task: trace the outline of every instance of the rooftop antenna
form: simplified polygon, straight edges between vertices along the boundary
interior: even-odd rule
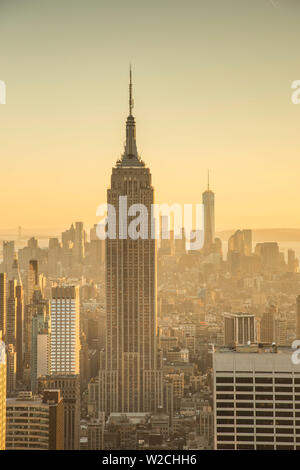
[[[132,97],[132,72],[131,63],[130,66],[130,75],[129,92],[129,115],[132,116],[132,110],[134,106],[134,101]]]

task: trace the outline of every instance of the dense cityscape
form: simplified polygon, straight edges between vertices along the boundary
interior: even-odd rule
[[[224,245],[215,233],[215,196],[209,181],[202,195],[204,211],[204,242],[200,249],[189,251],[183,228],[181,238],[176,238],[170,224],[167,235],[161,229],[159,242],[151,238],[149,224],[147,237],[135,239],[120,237],[117,217],[117,238],[98,239],[97,224],[87,232],[82,221],[75,222],[57,238],[50,238],[48,247],[40,248],[38,238],[31,237],[23,248],[16,249],[17,240],[4,241],[0,280],[0,333],[3,343],[0,367],[0,448],[10,450],[132,450],[163,449],[167,450],[258,449],[300,449],[300,366],[293,356],[292,342],[300,337],[300,277],[298,260],[294,250],[289,249],[286,256],[276,241],[253,243],[251,229],[238,229],[228,238],[226,255]],[[127,196],[130,204],[152,205],[154,196],[150,171],[137,152],[135,119],[133,115],[132,82],[130,71],[129,104],[124,152],[113,168],[106,201],[115,207],[118,216],[118,197]]]
[[[299,127],[300,95],[299,44],[300,0],[42,0],[0,0],[0,156],[1,160],[0,249],[0,470],[28,466],[75,468],[117,466],[134,470],[151,465],[184,465],[204,468],[261,463],[262,456],[279,461],[300,450],[300,310]]]

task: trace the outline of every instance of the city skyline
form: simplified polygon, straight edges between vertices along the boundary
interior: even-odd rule
[[[152,8],[132,1],[128,11],[119,1],[113,36],[104,19],[111,19],[115,9],[90,0],[84,10],[78,1],[72,3],[72,19],[68,15],[67,3],[60,8],[54,36],[52,25],[54,20],[53,11],[43,4],[30,16],[35,6],[28,0],[24,9],[7,2],[2,3],[3,14],[0,19],[0,40],[7,44],[3,51],[1,77],[7,85],[7,103],[0,106],[0,118],[3,131],[3,190],[7,195],[6,206],[0,209],[2,227],[13,227],[18,225],[40,229],[55,229],[76,220],[83,220],[90,226],[96,222],[96,207],[105,201],[106,182],[110,171],[110,162],[123,151],[120,142],[122,115],[119,105],[126,102],[127,73],[129,62],[133,63],[136,95],[139,105],[136,115],[139,126],[139,139],[142,156],[151,163],[158,203],[198,203],[206,186],[207,168],[211,170],[211,186],[216,195],[216,209],[217,231],[241,226],[255,228],[300,227],[296,202],[299,196],[297,177],[299,166],[296,135],[300,108],[291,102],[292,82],[299,77],[299,68],[296,63],[298,38],[297,21],[298,4],[291,0],[273,7],[271,3],[254,1],[245,6],[231,0],[226,7],[220,0],[213,3],[189,1],[187,10],[178,2],[172,2],[174,13],[171,20],[168,16],[169,1],[162,3],[156,16],[157,1]],[[6,41],[13,32],[25,33],[23,44]],[[124,26],[130,19],[132,27],[124,40]],[[41,42],[36,45],[34,33],[37,27]],[[149,34],[154,26],[156,34],[149,43]],[[168,181],[169,166],[173,173],[172,184]],[[82,24],[82,32],[78,37],[73,34]],[[67,52],[71,60],[63,60]],[[64,45],[61,51],[58,47],[61,41]]]
[[[300,70],[297,64],[300,0],[177,0],[129,1],[79,0],[24,1],[0,0],[0,43],[5,45],[0,58],[1,189],[2,193],[0,239],[0,450],[46,450],[97,451],[97,463],[135,466],[141,464],[202,464],[203,450],[300,450],[300,222],[298,212],[300,163],[297,144],[300,101]],[[90,461],[90,453],[85,453],[84,466]],[[113,454],[126,449],[128,456]]]
[[[130,67],[129,98],[129,114],[126,121],[126,141],[123,154],[112,169],[111,184],[107,192],[107,202],[115,207],[117,215],[116,223],[117,235],[116,239],[105,239],[106,258],[106,329],[106,350],[100,357],[99,390],[99,409],[107,414],[114,412],[155,412],[163,404],[162,371],[162,357],[158,352],[157,335],[156,240],[151,238],[152,216],[149,210],[154,201],[154,189],[150,170],[142,160],[137,149],[135,119],[133,115],[132,72]],[[128,224],[132,217],[126,213],[120,217],[119,197],[126,195],[129,205],[139,204],[148,209],[146,217],[147,223],[146,238],[134,240],[127,237],[123,238],[119,230],[124,231],[124,218]]]

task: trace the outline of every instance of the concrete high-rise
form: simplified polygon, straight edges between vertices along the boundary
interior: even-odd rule
[[[32,396],[31,392],[20,392],[18,398],[11,398],[7,399],[7,422],[6,445],[6,449],[23,450],[64,450],[64,411],[63,400],[59,390],[45,390],[42,398],[36,396]]]
[[[156,242],[151,237],[152,220],[151,215],[151,207],[154,197],[150,171],[138,155],[136,143],[136,131],[135,120],[132,114],[133,103],[131,77],[130,72],[130,83],[129,114],[126,124],[126,143],[123,155],[112,171],[111,186],[107,193],[108,203],[114,206],[116,213],[116,239],[106,238],[106,293],[107,327],[105,356],[101,362],[100,379],[100,409],[108,414],[112,412],[138,412],[155,411],[162,402],[162,380],[161,361],[157,346],[156,301]],[[128,227],[133,218],[126,215],[122,220],[119,205],[119,196],[127,196],[128,209],[134,204],[143,204],[147,209],[147,215],[143,218],[145,231],[144,238],[130,239],[127,232],[123,233],[124,225]]]
[[[300,384],[300,364],[292,363],[292,354],[295,350],[289,348],[278,348],[274,345],[267,347],[260,347],[256,345],[237,347],[235,352],[224,348],[213,353],[213,371],[215,442],[215,449],[222,450],[300,450],[300,424],[299,420],[300,400],[299,390]]]
[[[80,316],[79,293],[79,287],[73,286],[52,287],[51,310],[51,374],[58,375],[62,375],[79,374],[80,366]]]

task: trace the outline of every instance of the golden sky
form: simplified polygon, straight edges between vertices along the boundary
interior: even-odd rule
[[[0,79],[7,83],[7,105],[0,105],[0,134],[1,182],[0,229],[22,226],[26,228],[63,229],[75,220],[83,220],[87,226],[97,222],[96,207],[105,201],[112,167],[121,154],[125,137],[125,122],[128,111],[128,68],[132,62],[138,150],[151,169],[157,202],[172,203],[201,203],[201,195],[206,186],[207,168],[211,173],[211,185],[216,195],[216,229],[284,227],[299,227],[300,176],[299,139],[300,105],[291,104],[292,82],[300,77],[300,2],[296,0],[183,0],[46,0],[0,0]]]

